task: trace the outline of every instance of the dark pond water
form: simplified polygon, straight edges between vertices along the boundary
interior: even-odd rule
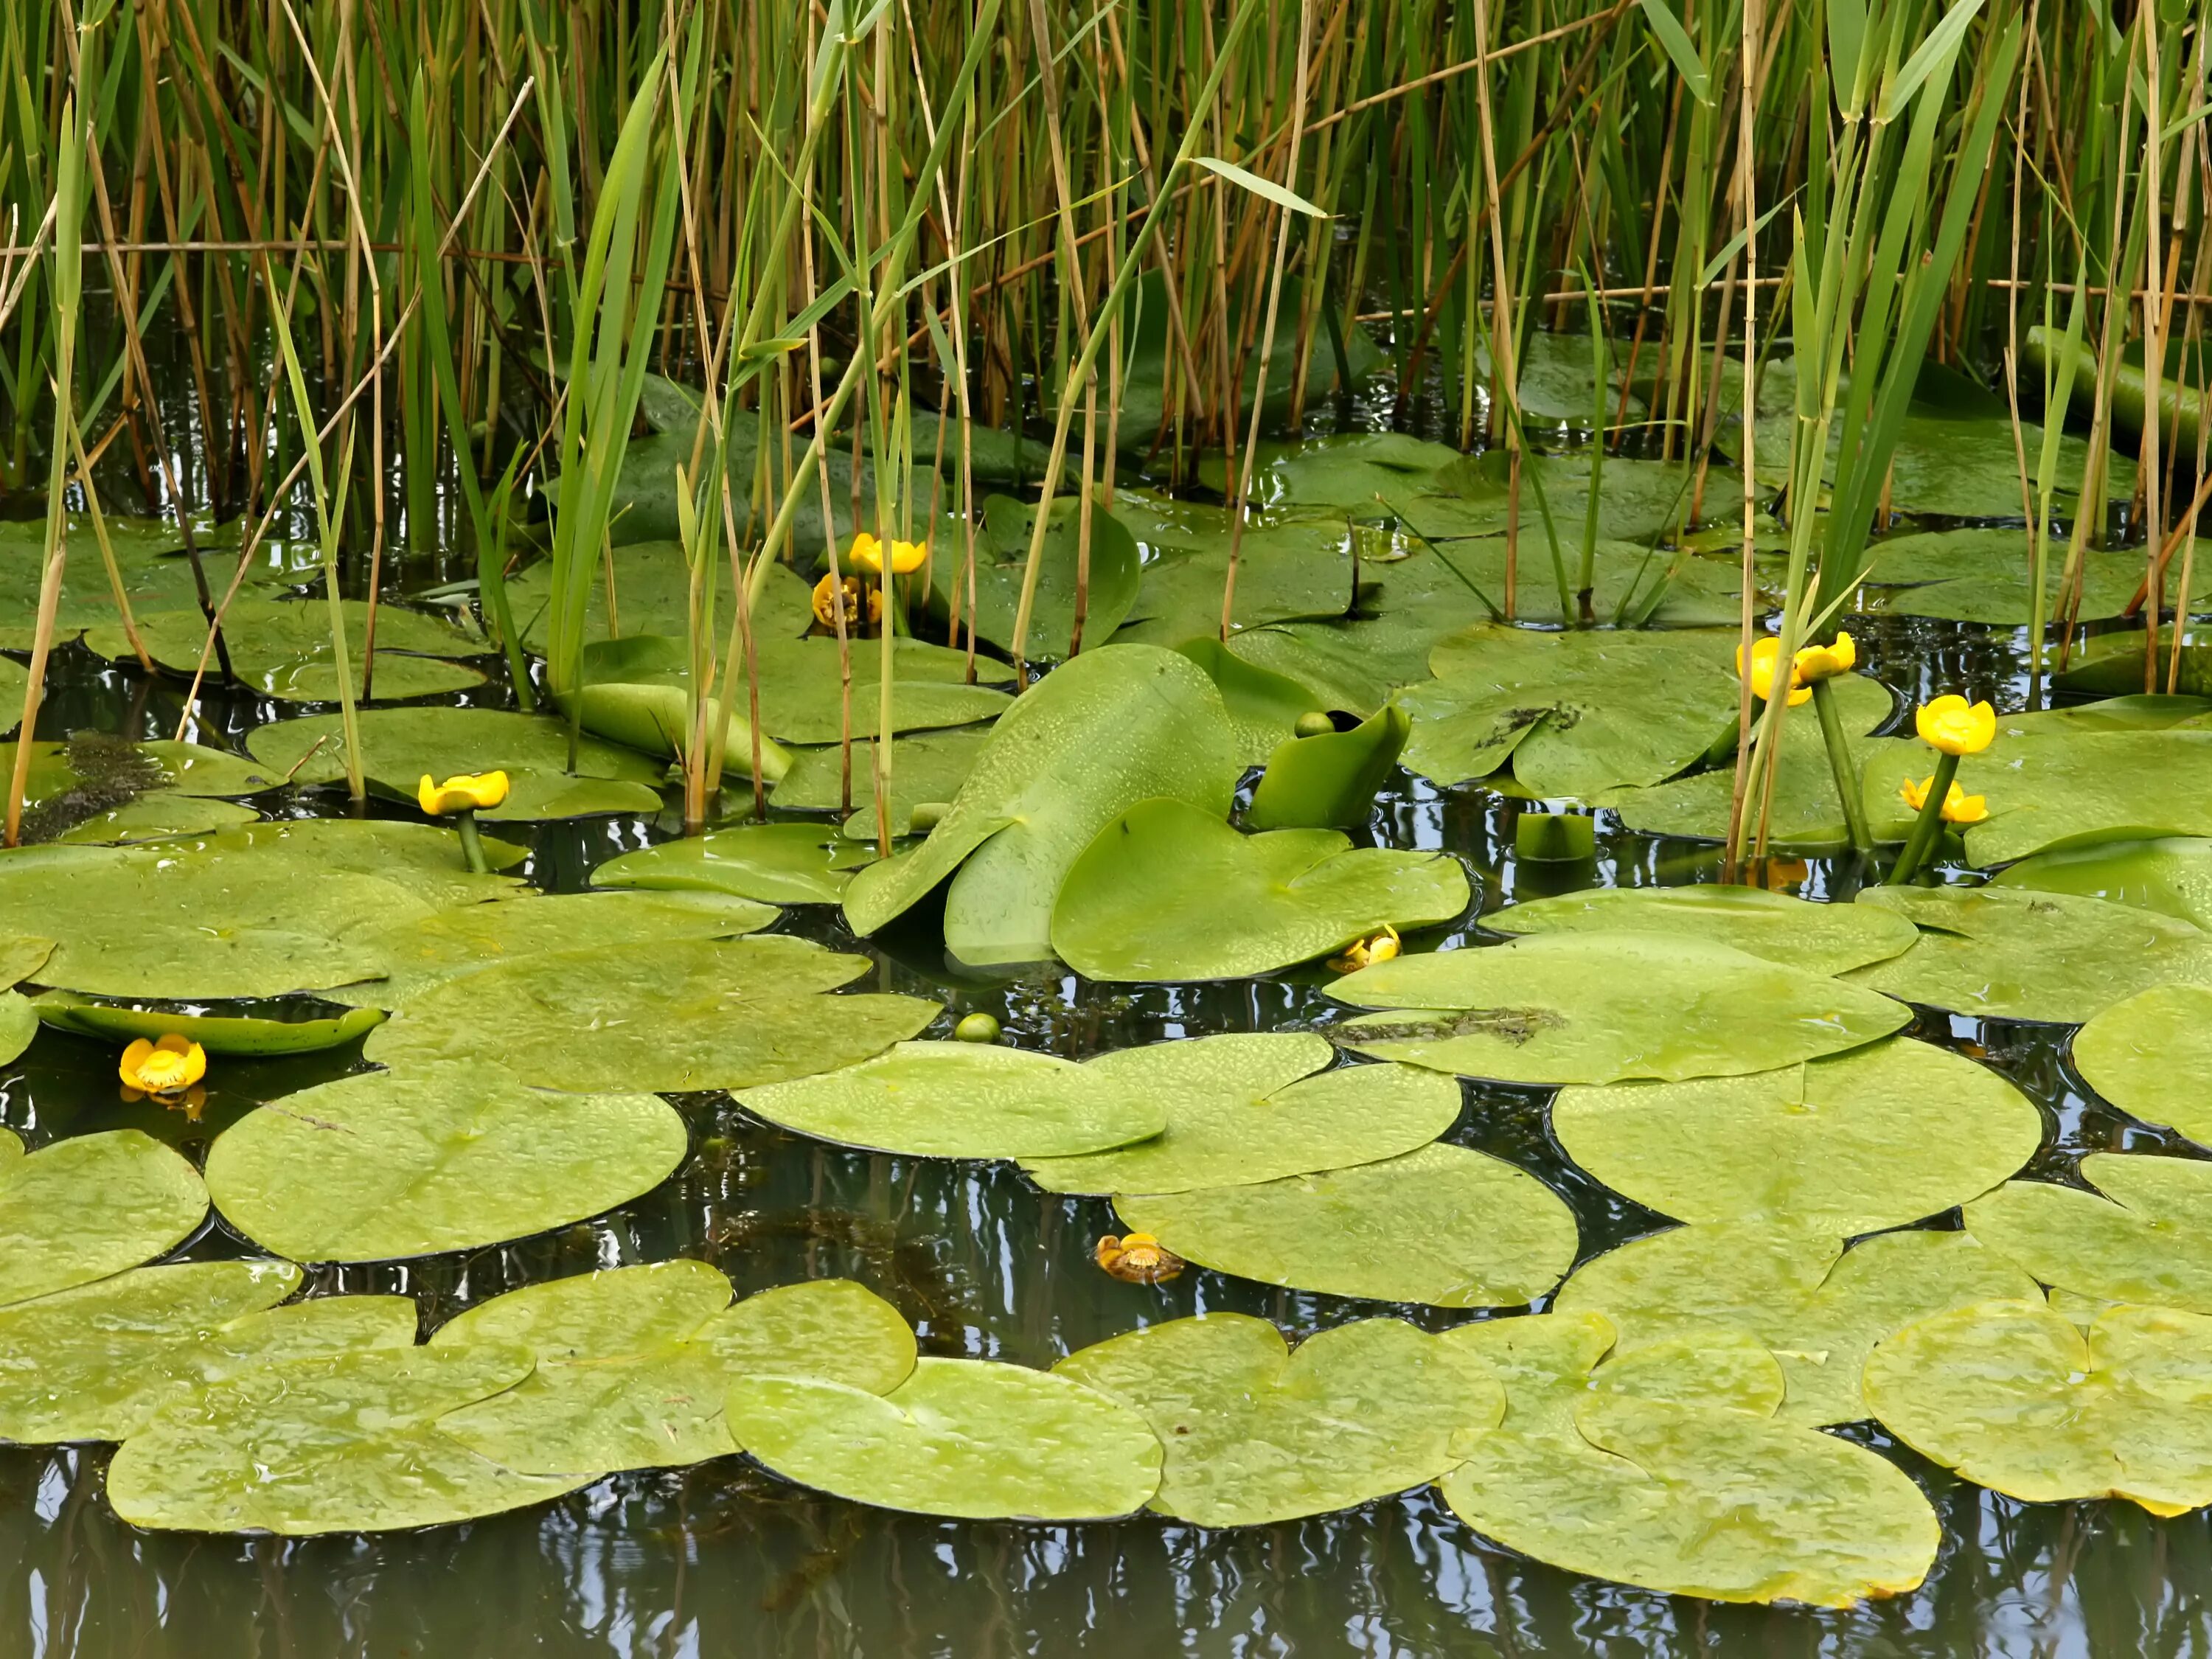
[[[1212,1533],[1152,1518],[1077,1528],[935,1522],[811,1496],[734,1457],[678,1472],[616,1476],[550,1507],[422,1534],[301,1541],[141,1533],[117,1521],[103,1500],[104,1451],[0,1449],[0,1658],[590,1656],[853,1655],[880,1659],[1074,1653],[1128,1656],[1862,1655],[1865,1657],[2212,1654],[2212,1526],[2202,1512],[2161,1522],[2130,1504],[2024,1505],[1973,1487],[1861,1428],[1924,1485],[1944,1522],[1944,1553],[1918,1593],[1848,1613],[1721,1607],[1631,1590],[1546,1568],[1481,1542],[1429,1491],[1289,1526]],[[673,1179],[631,1205],[554,1235],[425,1263],[323,1271],[313,1289],[412,1293],[430,1329],[470,1304],[536,1279],[684,1255],[712,1262],[745,1291],[811,1276],[849,1275],[890,1298],[916,1324],[925,1352],[1048,1364],[1081,1345],[1163,1318],[1224,1308],[1267,1316],[1296,1335],[1384,1311],[1434,1328],[1467,1316],[1280,1292],[1198,1269],[1159,1288],[1116,1283],[1091,1264],[1091,1242],[1116,1226],[1107,1202],[1042,1194],[1009,1166],[963,1166],[838,1151],[762,1126],[718,1095],[682,1098],[693,1150]],[[1215,1031],[1296,1029],[1331,1017],[1317,975],[1202,987],[1102,988],[1060,973],[990,981],[950,972],[927,925],[857,943],[820,907],[787,911],[782,927],[871,957],[878,984],[998,1014],[1012,1042],[1066,1056]],[[47,1031],[0,1079],[0,1119],[31,1142],[131,1124],[203,1156],[208,1139],[258,1102],[360,1066],[358,1052],[218,1066],[202,1122],[118,1099],[112,1048]],[[1516,866],[1510,855],[1515,804],[1480,787],[1440,791],[1401,773],[1370,825],[1377,843],[1452,849],[1476,872],[1480,908],[1582,886],[1711,879],[1717,849],[1608,831],[1591,864]],[[2004,1072],[2044,1109],[2048,1136],[2035,1170],[2062,1175],[2083,1152],[2162,1140],[2093,1098],[2069,1068],[2063,1026],[1995,1026],[1923,1014],[1915,1034],[1961,1048]],[[1575,1207],[1587,1256],[1662,1224],[1579,1174],[1549,1132],[1547,1091],[1469,1086],[1452,1139],[1504,1158],[1553,1182]],[[2008,635],[1948,624],[1872,618],[1861,632],[1869,667],[1905,697],[1962,690],[2017,709],[2027,695],[2025,647]],[[38,736],[93,728],[139,737],[173,734],[180,690],[69,647]],[[670,833],[666,823],[601,819],[537,833],[527,874],[548,890],[576,890],[599,860]],[[1763,878],[1811,897],[1849,898],[1856,872],[1829,863],[1775,860]],[[200,738],[230,744],[278,708],[212,697]],[[246,1253],[213,1218],[187,1254]],[[343,811],[335,795],[300,810]]]

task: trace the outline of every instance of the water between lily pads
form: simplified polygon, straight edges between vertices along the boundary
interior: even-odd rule
[[[1211,1533],[1151,1517],[1077,1528],[940,1522],[814,1497],[732,1457],[677,1472],[617,1475],[552,1506],[422,1534],[298,1541],[136,1533],[103,1502],[104,1449],[0,1449],[0,1656],[450,1656],[808,1655],[1477,1656],[1768,1654],[1917,1656],[2196,1653],[2212,1649],[2212,1526],[2202,1512],[2161,1522],[2129,1504],[2026,1506],[1957,1480],[1864,1426],[1849,1431],[1895,1458],[1925,1486],[1943,1522],[1946,1547],[1920,1591],[1846,1613],[1712,1606],[1580,1578],[1481,1544],[1429,1490],[1288,1526]],[[1108,1202],[1043,1194],[1010,1165],[962,1165],[841,1151],[766,1127],[716,1095],[680,1098],[693,1152],[660,1188],[587,1224],[458,1258],[321,1271],[311,1289],[412,1294],[431,1328],[471,1304],[532,1281],[682,1255],[713,1262],[744,1292],[811,1276],[849,1275],[890,1297],[915,1324],[924,1352],[1048,1364],[1072,1349],[1154,1320],[1228,1309],[1269,1317],[1295,1336],[1387,1311],[1434,1329],[1468,1316],[1285,1292],[1199,1269],[1158,1288],[1117,1283],[1091,1262],[1094,1239],[1117,1226]],[[1054,969],[1006,981],[954,973],[921,930],[856,943],[825,907],[798,907],[780,926],[875,961],[868,988],[915,993],[999,1017],[1010,1042],[1073,1058],[1176,1036],[1307,1028],[1332,1013],[1319,971],[1203,987],[1093,985]],[[49,1031],[0,1077],[0,1120],[33,1144],[105,1128],[141,1127],[191,1155],[255,1103],[360,1067],[358,1049],[263,1062],[219,1061],[202,1121],[120,1101],[110,1047]],[[1479,787],[1443,792],[1401,772],[1370,826],[1377,844],[1451,849],[1476,873],[1480,908],[1592,884],[1652,885],[1711,878],[1716,848],[1611,830],[1582,866],[1516,865],[1512,802]],[[2029,1172],[2058,1174],[2097,1149],[2186,1149],[2091,1099],[2063,1060],[2067,1027],[1990,1024],[1923,1012],[1912,1034],[1971,1053],[2006,1074],[2045,1111],[2047,1143]],[[1453,1140],[1503,1157],[1551,1182],[1575,1208],[1584,1258],[1664,1224],[1579,1173],[1550,1135],[1542,1091],[1470,1085]],[[1885,617],[1863,631],[1873,671],[1905,697],[1958,690],[2021,706],[2025,651],[2007,635],[1951,624]],[[39,736],[94,728],[138,738],[173,733],[178,690],[67,647]],[[543,825],[526,874],[547,890],[577,890],[598,862],[667,833],[639,819]],[[1855,875],[1830,863],[1776,860],[1769,880],[1813,898],[1849,899]],[[202,737],[232,743],[277,707],[214,697]],[[185,1255],[250,1254],[213,1218]],[[300,810],[342,811],[327,793]]]

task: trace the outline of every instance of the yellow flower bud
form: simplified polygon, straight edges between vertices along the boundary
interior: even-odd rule
[[[432,816],[446,816],[465,811],[495,808],[507,798],[510,787],[508,775],[501,769],[482,775],[460,775],[435,784],[428,775],[422,775],[418,787],[418,802],[424,813]]]
[[[1917,735],[1941,752],[1956,757],[1978,753],[1988,747],[1996,736],[1996,718],[1992,706],[1985,701],[1969,705],[1962,696],[1949,694],[1924,703],[1915,714]]]

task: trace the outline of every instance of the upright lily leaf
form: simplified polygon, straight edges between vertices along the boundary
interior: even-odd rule
[[[1116,1196],[1115,1208],[1126,1227],[1152,1234],[1171,1252],[1207,1267],[1266,1283],[1325,1294],[1446,1307],[1516,1307],[1549,1292],[1572,1264],[1578,1241],[1572,1213],[1551,1188],[1511,1164],[1465,1147],[1436,1143],[1384,1161],[1274,1180],[1163,1194]]]
[[[1372,811],[1376,794],[1388,779],[1411,731],[1410,720],[1403,709],[1392,704],[1351,731],[1288,739],[1272,753],[1248,814],[1249,823],[1258,830],[1364,825]]]
[[[210,1189],[228,1221],[279,1255],[307,1261],[377,1261],[496,1243],[581,1219],[650,1190],[674,1169],[688,1148],[684,1122],[665,1102],[646,1094],[562,1094],[532,1091],[500,1066],[477,1064],[376,1072],[325,1083],[251,1113],[218,1137],[207,1161]]]
[[[1464,869],[1450,854],[1352,847],[1349,838],[1331,829],[1281,830],[1247,836],[1206,810],[1177,799],[1142,800],[1107,823],[1067,873],[1052,916],[1053,946],[1071,966],[1092,979],[1196,981],[1251,976],[1322,956],[1390,925],[1410,927],[1451,920],[1464,910],[1473,896]]]
[[[125,1045],[139,1037],[155,1041],[168,1032],[184,1036],[211,1054],[270,1055],[319,1052],[358,1040],[381,1020],[381,1012],[363,1008],[337,1017],[290,1020],[252,1016],[183,1014],[171,1011],[148,1011],[94,1000],[70,992],[52,990],[39,997],[33,1005],[38,1020],[58,1029]]]
[[[1343,1002],[1396,1012],[1365,1016],[1331,1029],[1334,1040],[1381,1057],[1468,1075],[1522,1083],[1609,1083],[1644,1078],[1674,1081],[1765,1071],[1864,1045],[1906,1024],[1910,1011],[1871,992],[1717,945],[1637,933],[1573,933],[1532,937],[1507,945],[1405,957],[1366,968],[1336,982],[1329,993]]]
[[[1161,1447],[1136,1412],[1067,1377],[994,1362],[924,1358],[901,1386],[883,1397],[843,1383],[781,1376],[758,1376],[740,1379],[729,1391],[725,1411],[733,1437],[763,1465],[793,1480],[877,1507],[952,1517],[1073,1521],[1109,1518],[1133,1512],[1152,1498],[1160,1477]]]
[[[2167,1308],[2123,1306],[2100,1311],[2086,1333],[2039,1300],[1993,1300],[1939,1313],[1903,1328],[1877,1347],[1866,1366],[1866,1397],[1884,1426],[1921,1453],[1977,1483],[2029,1503],[2111,1498],[2130,1500],[2157,1516],[2175,1516],[2212,1501],[2212,1317]]]
[[[1497,1424],[1504,1411],[1504,1389],[1486,1365],[1447,1342],[1396,1320],[1356,1321],[1309,1338],[1292,1352],[1273,1324],[1242,1316],[1226,1314],[1172,1321],[1082,1349],[1060,1362],[1054,1374],[1087,1384],[1142,1413],[1167,1452],[1153,1508],[1200,1525],[1219,1527],[1273,1523],[1350,1507],[1431,1480],[1456,1462],[1462,1444]]]
[[[1849,1236],[1918,1220],[1980,1195],[2018,1170],[2038,1150],[2044,1131],[2040,1111],[2001,1075],[1946,1050],[1899,1036],[1823,1059],[1746,1076],[1563,1089],[1552,1107],[1553,1128],[1571,1157],[1608,1187],[1662,1213],[1692,1222],[1765,1220]]]
[[[870,934],[905,912],[950,875],[945,924],[947,945],[962,960],[980,964],[1049,956],[1052,908],[1067,871],[1113,816],[1141,799],[1170,796],[1225,818],[1240,767],[1237,740],[1213,682],[1188,658],[1158,647],[1124,646],[1085,652],[1026,692],[1004,716],[950,808],[919,848],[860,872],[846,892],[844,915],[855,933]]]

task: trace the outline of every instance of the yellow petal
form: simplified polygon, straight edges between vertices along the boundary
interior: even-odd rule
[[[1969,705],[1962,696],[1952,693],[1925,702],[1916,713],[1916,729],[1921,738],[1942,753],[1960,757],[1978,753],[1987,748],[1996,735],[1996,718],[1992,706],[1986,702]]]
[[[882,573],[883,557],[881,544],[873,535],[864,532],[856,534],[847,556],[846,562],[855,568],[878,575]]]
[[[125,1085],[135,1087],[143,1087],[139,1081],[138,1066],[153,1052],[154,1045],[149,1039],[138,1038],[131,1042],[122,1054],[118,1066],[118,1077]]]
[[[894,574],[907,574],[919,568],[926,558],[927,552],[927,544],[903,542],[893,542],[891,563]]]

